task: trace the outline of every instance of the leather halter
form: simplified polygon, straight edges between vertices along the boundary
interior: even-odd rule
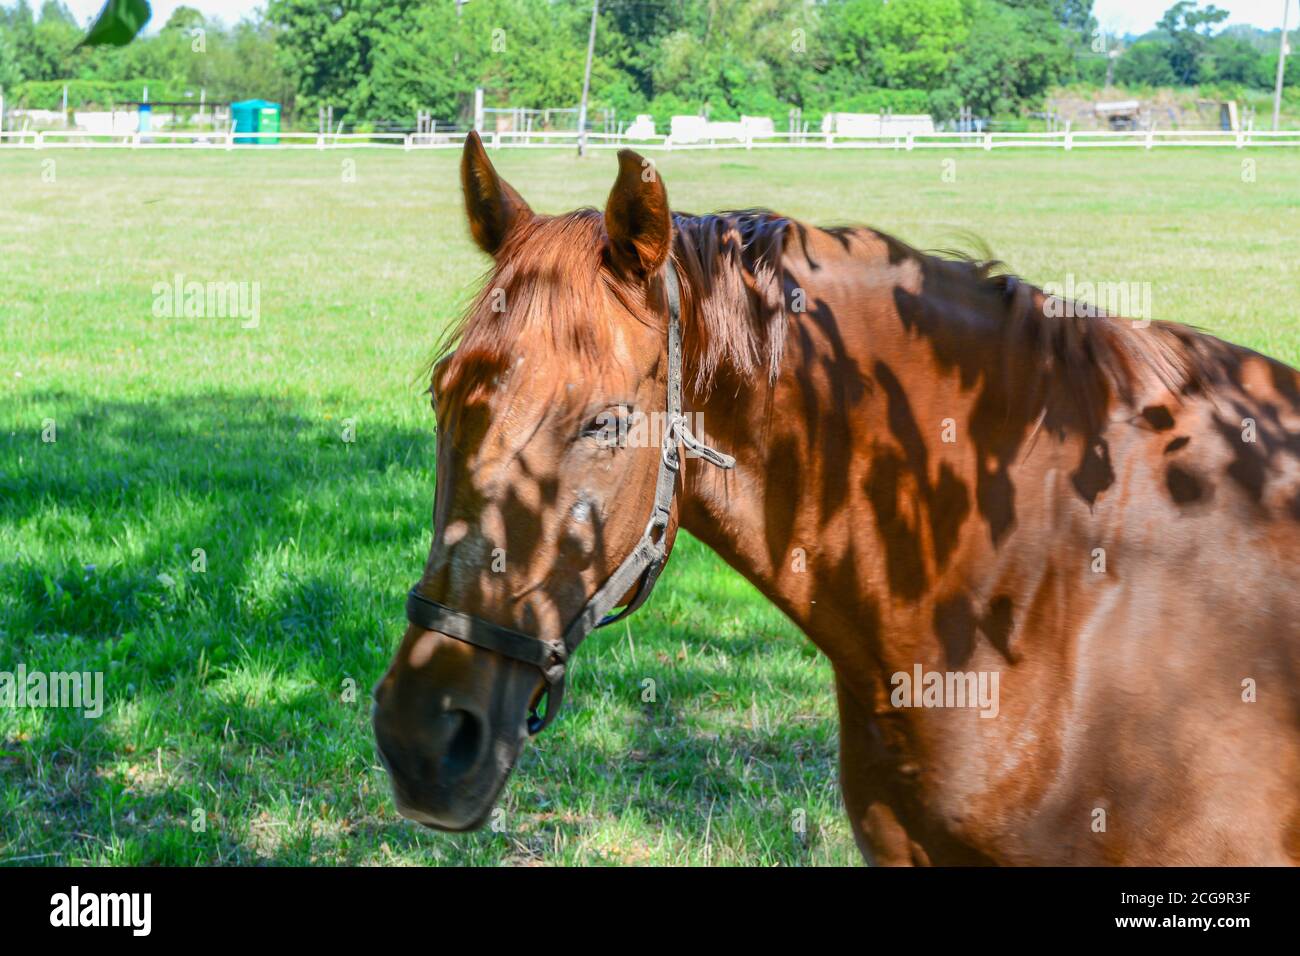
[[[546,682],[546,710],[541,716],[534,704],[528,718],[528,732],[535,736],[557,716],[564,697],[568,659],[592,630],[619,621],[640,607],[650,595],[667,559],[666,535],[681,462],[680,444],[708,463],[726,469],[734,468],[735,459],[706,446],[694,436],[682,411],[682,355],[679,281],[670,261],[664,266],[663,277],[668,307],[668,339],[667,414],[652,510],[646,528],[636,546],[591,598],[565,631],[561,641],[548,640],[526,634],[428,599],[418,592],[418,585],[410,590],[405,608],[409,622],[539,668]],[[633,586],[637,586],[633,598],[620,612],[610,614],[618,602]]]

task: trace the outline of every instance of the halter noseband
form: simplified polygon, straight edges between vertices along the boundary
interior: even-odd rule
[[[665,264],[663,275],[669,314],[667,352],[668,360],[667,415],[652,510],[647,526],[635,548],[588,601],[566,630],[561,641],[541,639],[435,602],[418,593],[418,585],[409,592],[406,607],[409,622],[539,668],[547,684],[545,714],[539,715],[535,704],[528,717],[528,732],[535,736],[555,718],[563,701],[568,659],[592,630],[619,621],[640,607],[648,598],[667,559],[666,537],[681,459],[679,443],[708,463],[726,469],[734,468],[735,459],[706,446],[694,436],[682,411],[682,352],[680,318],[680,293],[677,275],[670,262]],[[610,614],[617,603],[634,585],[637,589],[631,601],[618,613]]]

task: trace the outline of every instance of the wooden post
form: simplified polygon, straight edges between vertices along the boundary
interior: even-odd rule
[[[1292,0],[1283,0],[1284,4],[1283,17],[1280,39],[1280,45],[1276,72],[1275,89],[1273,108],[1273,130],[1277,132],[1280,128],[1280,106],[1284,79],[1285,61],[1288,46],[1287,37],[1289,10]]]
[[[578,153],[580,157],[585,155],[586,147],[586,123],[588,107],[588,100],[596,31],[599,0],[593,0],[592,16],[590,27],[583,86],[579,109],[578,124]]]

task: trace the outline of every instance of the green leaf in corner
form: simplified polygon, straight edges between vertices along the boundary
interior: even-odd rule
[[[148,0],[107,0],[99,15],[77,47],[106,45],[125,46],[142,30],[152,16]]]

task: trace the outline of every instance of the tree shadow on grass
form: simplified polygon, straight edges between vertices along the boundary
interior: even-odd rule
[[[358,422],[354,442],[342,439],[342,424],[304,415],[283,399],[216,393],[170,400],[89,402],[57,393],[33,398],[34,403],[59,409],[57,442],[43,446],[34,431],[0,439],[12,462],[25,450],[28,465],[0,470],[0,524],[44,534],[40,559],[20,552],[0,567],[7,592],[20,595],[8,618],[10,629],[118,636],[154,613],[184,611],[184,597],[202,598],[211,617],[230,613],[255,595],[258,571],[277,550],[310,547],[335,560],[340,578],[366,572],[357,556],[427,538],[433,454],[432,432]],[[204,571],[192,574],[190,589],[159,588],[158,575],[193,570],[195,548],[203,548]],[[303,595],[317,620],[331,613],[338,595],[319,582],[325,593]],[[89,567],[83,556],[105,549],[119,552],[110,565]],[[403,579],[417,575],[418,567],[404,570]],[[405,588],[393,581],[395,598]],[[404,481],[391,480],[398,468]]]
[[[43,444],[39,425],[0,434],[0,536],[15,543],[0,559],[0,669],[103,671],[108,709],[99,721],[61,710],[0,714],[0,775],[9,802],[68,832],[57,844],[64,853],[79,854],[78,844],[111,847],[115,822],[173,818],[186,828],[192,807],[220,803],[203,785],[243,778],[241,798],[251,803],[266,794],[246,782],[258,759],[302,751],[300,779],[372,765],[372,744],[358,719],[404,625],[402,598],[428,547],[434,432],[357,420],[354,441],[344,441],[343,423],[312,416],[283,399],[221,392],[171,399],[97,401],[56,391],[27,399],[57,423],[57,441]],[[0,825],[0,859],[23,855],[24,845],[48,836],[12,822]],[[156,747],[163,788],[123,773]],[[340,698],[349,680],[354,691],[348,705]],[[294,791],[291,777],[273,783]]]

